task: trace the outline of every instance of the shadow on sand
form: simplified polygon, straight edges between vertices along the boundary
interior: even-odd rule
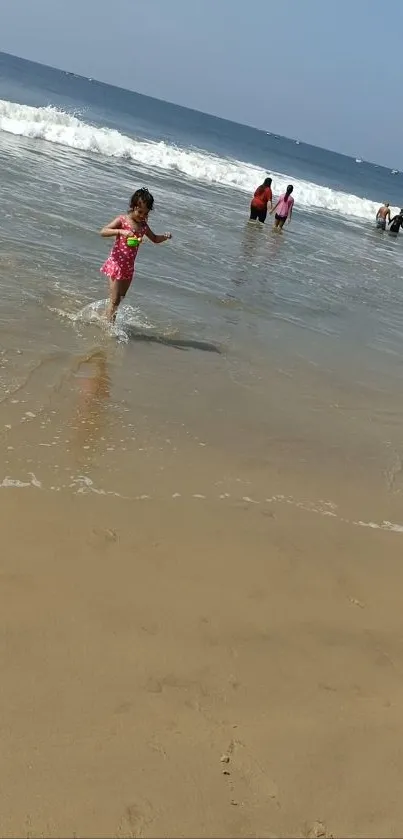
[[[142,332],[135,328],[132,328],[125,325],[124,329],[130,340],[161,344],[175,349],[184,351],[189,350],[196,350],[218,354],[222,354],[223,350],[220,346],[210,342],[189,338],[181,338],[175,334],[169,335],[161,335]]]

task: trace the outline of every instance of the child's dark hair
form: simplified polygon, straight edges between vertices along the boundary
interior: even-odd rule
[[[151,211],[153,208],[154,203],[154,199],[152,195],[147,188],[143,187],[134,192],[130,200],[130,210],[134,210],[139,205],[140,201],[144,202],[148,210]]]

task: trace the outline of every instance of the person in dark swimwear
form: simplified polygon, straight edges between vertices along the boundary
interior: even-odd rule
[[[393,217],[389,223],[389,233],[396,235],[399,233],[400,227],[403,227],[403,209],[401,209],[399,214]]]
[[[262,224],[266,221],[268,203],[270,202],[270,206],[272,209],[272,191],[271,189],[272,179],[268,176],[261,185],[256,190],[253,198],[251,202],[250,213],[250,220],[254,221],[259,220]]]
[[[376,216],[376,227],[384,231],[386,230],[386,221],[390,222],[390,207],[389,203],[385,202],[378,210]]]

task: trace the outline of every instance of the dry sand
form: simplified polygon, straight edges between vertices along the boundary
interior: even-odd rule
[[[138,501],[28,489],[0,490],[2,546],[0,563],[1,715],[0,775],[1,779],[0,835],[4,837],[242,837],[309,836],[400,837],[403,829],[403,755],[402,751],[403,649],[401,625],[402,535],[358,527],[278,502],[266,507],[229,499],[227,504],[193,498]]]

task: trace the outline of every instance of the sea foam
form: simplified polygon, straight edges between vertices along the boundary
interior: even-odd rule
[[[264,174],[260,168],[247,162],[218,156],[199,150],[184,148],[162,141],[149,141],[124,135],[116,130],[87,123],[77,116],[51,106],[45,107],[36,107],[0,100],[0,130],[16,135],[45,141],[73,149],[117,159],[169,173],[180,175],[200,182],[233,189],[250,194],[261,180]],[[358,219],[374,219],[378,206],[372,201],[296,178],[289,174],[272,172],[277,193],[284,189],[290,180],[294,182],[296,202],[299,207],[315,210],[322,210]]]

